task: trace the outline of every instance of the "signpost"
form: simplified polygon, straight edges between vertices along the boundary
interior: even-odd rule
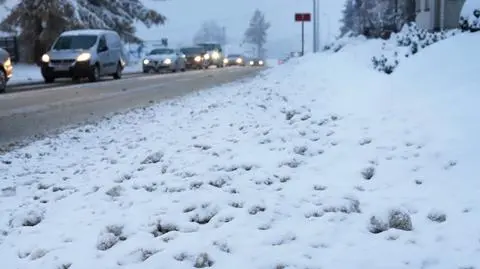
[[[163,38],[162,37],[161,42],[164,47],[168,47],[168,38]]]
[[[305,55],[304,54],[304,23],[306,22],[310,22],[311,20],[311,13],[296,13],[295,16],[295,21],[297,22],[301,22],[301,41],[302,45],[301,56]]]

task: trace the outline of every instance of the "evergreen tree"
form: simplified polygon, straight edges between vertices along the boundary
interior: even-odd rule
[[[405,23],[415,22],[416,18],[416,1],[414,0],[396,0],[398,1],[398,5],[397,9],[399,14],[398,13],[397,20],[397,29],[401,29]]]
[[[270,27],[270,23],[266,21],[264,14],[260,10],[256,9],[250,21],[249,26],[245,32],[244,37],[244,42],[256,46],[257,57],[263,57],[265,53],[264,46],[267,40],[267,32]]]
[[[343,13],[341,33],[343,35],[349,32],[355,35],[363,35],[374,38],[382,36],[386,32],[398,32],[404,24],[408,22],[415,21],[415,0],[347,0]]]
[[[58,35],[65,30],[89,28],[100,29],[109,29],[117,31],[124,40],[128,42],[139,42],[140,40],[135,34],[134,22],[141,21],[148,27],[164,23],[165,17],[153,10],[148,9],[142,4],[140,0],[117,0],[113,1],[105,0],[22,0],[14,6],[10,13],[0,24],[1,30],[12,32],[18,32],[20,42],[24,47],[20,48],[28,61],[38,61],[42,55],[53,42]]]
[[[341,21],[342,25],[340,29],[340,35],[343,36],[349,32],[353,34],[358,35],[359,33],[357,29],[358,27],[357,23],[358,17],[357,9],[356,9],[354,4],[355,0],[347,0],[345,4],[344,8],[342,12],[342,17]]]

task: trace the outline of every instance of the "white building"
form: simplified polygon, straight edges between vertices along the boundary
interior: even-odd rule
[[[465,2],[465,0],[416,0],[416,10],[417,14],[416,18],[416,22],[418,26],[427,30],[434,31],[456,28],[459,26],[460,13]]]

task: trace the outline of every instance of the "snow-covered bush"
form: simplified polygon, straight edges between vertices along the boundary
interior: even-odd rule
[[[372,57],[372,63],[374,69],[387,74],[391,74],[399,64],[401,58],[407,58],[417,53],[428,46],[452,36],[458,32],[454,30],[448,31],[436,32],[432,33],[420,28],[414,23],[409,23],[404,26],[400,32],[391,36],[391,38],[383,43],[381,55]]]
[[[467,0],[464,4],[460,15],[459,26],[460,27],[462,31],[466,31],[475,32],[480,30],[480,1],[478,0]]]
[[[463,31],[468,31],[475,32],[480,30],[480,9],[475,9],[475,10],[471,16],[461,16],[459,21],[460,27]]]
[[[333,42],[327,44],[323,47],[323,51],[330,51],[335,53],[338,52],[346,46],[358,42],[364,42],[367,38],[364,36],[357,36],[350,32],[349,32],[333,41]]]

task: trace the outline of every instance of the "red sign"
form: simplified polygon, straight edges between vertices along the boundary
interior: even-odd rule
[[[296,13],[295,16],[295,21],[300,22],[310,22],[311,20],[311,14],[309,13]]]

